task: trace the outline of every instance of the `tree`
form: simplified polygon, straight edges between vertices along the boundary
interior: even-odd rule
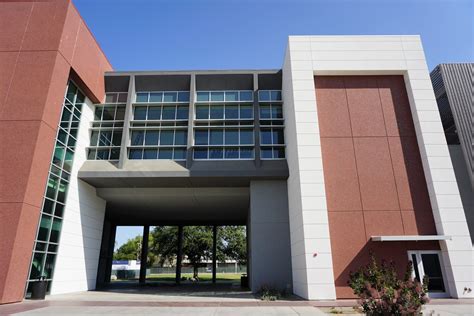
[[[127,242],[122,245],[114,252],[113,256],[113,260],[141,260],[142,235],[138,235],[135,237],[127,240]],[[147,267],[153,264],[155,260],[155,255],[149,251],[147,258]],[[153,243],[153,236],[149,235],[149,248]]]
[[[212,258],[212,254],[213,234],[212,227],[206,226],[184,226],[183,253],[189,261],[193,268],[193,277],[196,278],[198,277],[198,268],[202,266],[202,260],[208,260]]]
[[[224,260],[228,259],[237,261],[238,264],[243,265],[247,264],[247,255],[246,232],[244,226],[224,226],[218,228],[218,239],[222,242],[218,243],[218,248],[225,258]]]

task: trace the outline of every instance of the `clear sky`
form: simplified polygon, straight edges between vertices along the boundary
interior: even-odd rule
[[[326,35],[349,34],[353,35],[376,34],[421,34],[430,71],[439,63],[473,61],[474,13],[473,0],[277,0],[133,0],[72,0],[116,70],[163,70],[281,68],[288,35]],[[117,232],[117,246],[142,232],[142,228],[124,227]]]

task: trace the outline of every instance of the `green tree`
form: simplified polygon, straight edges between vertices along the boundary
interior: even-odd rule
[[[223,255],[225,259],[235,260],[239,264],[244,266],[247,262],[247,252],[246,235],[246,231],[244,226],[225,226],[219,227],[218,234],[219,240],[221,241],[218,245],[220,251]]]
[[[113,256],[113,260],[141,260],[142,235],[138,235],[135,237],[127,240],[127,242],[122,245],[114,252]],[[156,258],[153,252],[148,251],[147,260],[147,266],[151,265],[155,262]],[[149,240],[148,244],[150,248],[153,243],[153,237],[150,233]]]

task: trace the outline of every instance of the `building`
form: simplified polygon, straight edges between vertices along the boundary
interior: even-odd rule
[[[474,191],[473,150],[474,145],[473,138],[473,63],[460,63],[458,64],[439,64],[431,73],[431,78],[448,146],[455,173],[459,188],[472,242],[474,243]]]
[[[50,294],[89,290],[108,284],[116,225],[246,225],[248,234],[248,268],[250,288],[256,292],[263,283],[285,288],[306,299],[332,299],[353,297],[346,283],[349,272],[367,261],[370,252],[394,262],[402,272],[409,260],[415,260],[419,278],[429,274],[431,296],[473,297],[473,250],[461,199],[419,36],[290,36],[282,69],[268,70],[151,71],[133,72],[114,71],[70,1],[0,2],[0,153],[1,186],[0,249],[2,253],[0,277],[0,303],[21,301],[33,281],[45,274]]]

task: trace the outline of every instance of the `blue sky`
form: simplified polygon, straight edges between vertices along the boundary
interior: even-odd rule
[[[473,61],[474,11],[472,0],[276,0],[165,0],[72,0],[116,70],[163,70],[281,68],[288,35],[387,34],[421,34],[430,71],[439,63]],[[142,227],[123,227],[117,232],[117,246],[142,232]]]

